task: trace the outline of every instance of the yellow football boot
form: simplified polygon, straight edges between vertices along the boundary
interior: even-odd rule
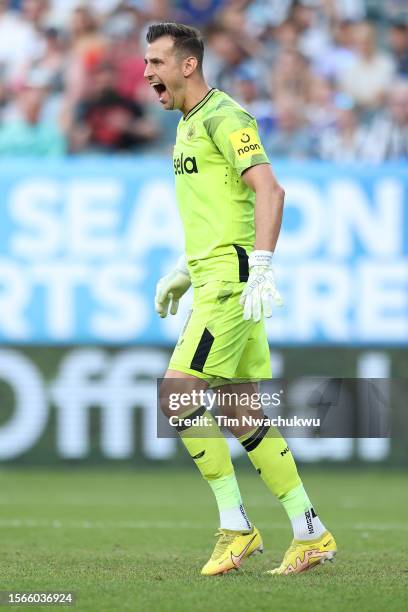
[[[283,560],[281,564],[278,568],[268,571],[267,574],[278,575],[283,575],[296,574],[313,568],[320,564],[323,564],[326,560],[333,561],[335,555],[337,551],[337,547],[334,538],[330,532],[326,531],[320,538],[313,540],[306,541],[294,540],[289,548],[286,552]]]
[[[216,535],[218,539],[211,557],[202,569],[201,574],[207,576],[211,576],[220,574],[224,574],[233,569],[238,569],[241,565],[244,559],[258,552],[263,553],[263,543],[259,531],[254,525],[251,531],[234,531],[223,529],[219,529]]]

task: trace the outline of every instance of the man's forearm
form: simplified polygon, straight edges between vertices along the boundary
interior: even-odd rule
[[[279,236],[282,220],[284,200],[284,190],[275,182],[271,188],[264,188],[256,191],[255,210],[255,250],[274,251]]]

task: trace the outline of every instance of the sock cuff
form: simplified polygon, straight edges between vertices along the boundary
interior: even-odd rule
[[[303,483],[290,490],[290,491],[279,498],[284,506],[287,513],[290,519],[298,516],[303,513],[312,508],[312,504],[304,488]]]
[[[216,479],[207,480],[217,500],[220,511],[221,510],[242,506],[242,499],[234,470],[231,473]]]
[[[178,425],[175,426],[178,433],[182,432],[188,429],[193,426],[190,424],[184,426],[183,422],[185,418],[191,419],[198,418],[203,416],[207,410],[205,406],[201,406],[197,409],[198,408],[189,409],[179,417],[178,421]]]
[[[209,481],[210,485],[213,490],[216,489],[222,488],[223,486],[227,486],[234,482],[236,480],[236,476],[233,467],[230,473],[215,479],[209,479]]]
[[[261,442],[267,433],[270,427],[270,426],[265,419],[264,422],[261,426],[254,430],[240,437],[239,440],[244,448],[248,453],[254,450]]]
[[[238,441],[242,444],[248,439],[256,432],[257,428],[255,428],[238,437]]]

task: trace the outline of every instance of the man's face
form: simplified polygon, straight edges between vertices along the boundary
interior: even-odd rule
[[[145,69],[144,76],[157,93],[160,102],[165,110],[181,109],[184,100],[185,80],[183,72],[183,60],[175,53],[174,48],[173,39],[169,36],[164,36],[149,44],[148,44],[145,56]]]

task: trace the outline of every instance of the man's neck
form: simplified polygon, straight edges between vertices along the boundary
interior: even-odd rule
[[[203,82],[196,86],[190,91],[186,93],[183,106],[180,110],[181,110],[184,116],[186,116],[207,94],[211,89],[204,80]]]

